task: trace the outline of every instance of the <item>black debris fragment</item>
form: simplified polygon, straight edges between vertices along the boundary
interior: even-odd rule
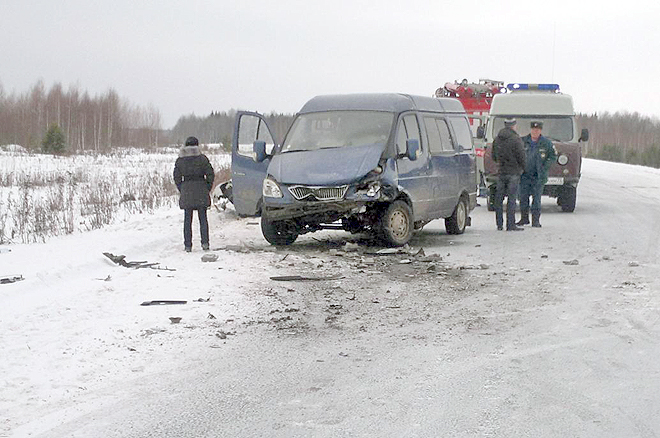
[[[21,275],[8,275],[10,276],[6,276],[0,277],[0,284],[8,284],[24,280],[24,277]]]
[[[131,268],[148,268],[158,270],[175,271],[175,269],[164,267],[159,266],[160,263],[151,263],[144,261],[126,261],[126,255],[114,255],[110,253],[105,252],[102,254],[110,259],[114,263],[124,267]]]
[[[273,276],[269,278],[275,281],[316,281],[331,280],[335,280],[343,278],[343,275],[321,276],[307,276],[291,275],[289,276]]]
[[[187,301],[183,300],[153,300],[149,301],[146,301],[142,303],[141,302],[141,306],[164,305],[186,304],[187,304]]]

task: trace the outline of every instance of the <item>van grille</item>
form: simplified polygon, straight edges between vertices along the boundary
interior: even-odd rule
[[[330,201],[343,199],[343,198],[347,191],[348,185],[336,187],[320,187],[298,186],[293,186],[288,189],[295,199],[300,200],[308,198],[308,200]]]

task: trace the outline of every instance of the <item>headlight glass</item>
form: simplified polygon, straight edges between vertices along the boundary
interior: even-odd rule
[[[269,177],[263,180],[263,188],[262,192],[264,197],[279,198],[283,198],[282,192],[277,183],[274,179]]]
[[[568,163],[569,159],[567,155],[563,154],[562,154],[558,156],[557,162],[561,165],[565,165]]]

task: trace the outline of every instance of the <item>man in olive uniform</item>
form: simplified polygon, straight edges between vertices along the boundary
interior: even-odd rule
[[[495,195],[494,205],[496,213],[496,224],[498,230],[503,230],[503,202],[505,195],[507,198],[507,231],[519,231],[524,229],[516,226],[515,218],[516,198],[521,174],[525,167],[525,156],[522,141],[516,131],[516,120],[511,118],[507,118],[504,123],[505,127],[500,130],[492,145],[492,158],[498,165],[498,178]]]
[[[525,170],[521,177],[520,184],[520,199],[521,219],[516,225],[524,225],[529,224],[529,216],[530,210],[529,197],[532,196],[531,212],[532,214],[532,227],[541,227],[540,221],[541,209],[541,198],[544,186],[547,181],[548,170],[555,161],[557,156],[554,146],[550,140],[541,135],[543,124],[541,121],[532,121],[530,126],[531,128],[531,133],[522,138],[525,147],[526,159]]]

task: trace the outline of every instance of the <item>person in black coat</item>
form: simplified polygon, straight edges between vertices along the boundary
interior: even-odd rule
[[[175,183],[180,193],[179,204],[180,208],[184,210],[184,247],[186,252],[192,252],[192,225],[193,211],[197,210],[200,226],[201,243],[204,250],[209,250],[209,233],[207,215],[207,208],[211,205],[210,194],[214,179],[214,170],[207,157],[200,152],[198,139],[194,137],[187,137],[185,146],[181,148],[179,156],[176,161],[173,174]]]
[[[525,154],[522,140],[515,130],[516,124],[516,119],[506,119],[504,128],[500,130],[492,145],[492,157],[499,167],[498,178],[494,203],[496,214],[496,223],[498,231],[503,229],[503,205],[504,197],[507,196],[507,231],[519,231],[524,229],[516,226],[515,217],[516,200],[520,178],[525,168]]]

